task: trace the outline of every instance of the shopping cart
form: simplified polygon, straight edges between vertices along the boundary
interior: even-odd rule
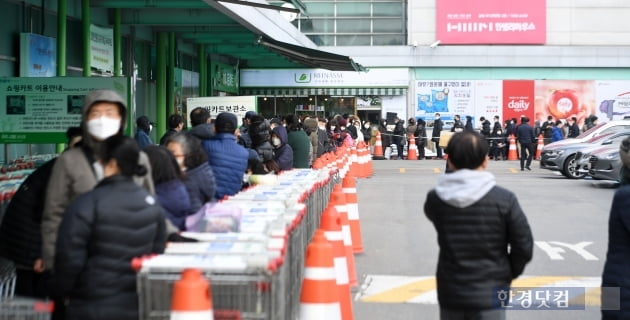
[[[13,297],[11,298],[0,300],[0,320],[50,320],[53,309],[53,303],[34,299]]]
[[[13,297],[15,289],[16,277],[15,267],[13,263],[9,260],[0,257],[0,300],[4,300]]]
[[[14,295],[16,279],[15,267],[12,262],[4,258],[0,258],[0,320],[48,320],[53,310],[53,303],[49,302],[26,298],[16,297]]]
[[[224,255],[220,256],[198,255],[191,256],[181,255],[159,255],[144,261],[142,267],[138,273],[138,291],[140,299],[140,319],[145,320],[169,319],[173,285],[180,277],[181,272],[187,268],[199,268],[211,284],[213,306],[215,310],[238,310],[241,318],[247,320],[261,319],[268,320],[296,318],[289,316],[285,316],[286,282],[287,264],[281,264],[277,261],[273,261],[264,255],[254,256]]]

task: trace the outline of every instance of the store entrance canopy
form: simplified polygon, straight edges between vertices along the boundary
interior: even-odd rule
[[[258,39],[257,43],[265,47],[274,52],[284,56],[293,61],[310,67],[339,71],[367,71],[363,66],[353,61],[350,57],[301,46],[291,44],[275,40],[261,35]]]
[[[265,0],[237,0],[231,1],[205,0],[90,0],[90,6],[94,8],[111,8],[120,10],[121,24],[125,26],[138,26],[150,29],[154,32],[171,32],[186,43],[190,43],[204,47],[206,54],[223,58],[243,68],[322,68],[335,71],[359,71],[364,69],[349,57],[319,50],[312,41],[279,13],[284,7],[269,5]],[[282,0],[281,2],[290,2],[302,12],[305,6],[298,0]]]

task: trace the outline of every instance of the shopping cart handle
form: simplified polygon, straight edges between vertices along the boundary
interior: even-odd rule
[[[38,301],[40,302],[35,302],[33,306],[33,311],[37,312],[52,313],[54,310],[54,302],[50,301],[42,302],[44,301]]]
[[[148,260],[158,255],[156,254],[151,254],[149,255],[144,255],[140,257],[136,257],[132,258],[131,263],[131,267],[135,272],[139,272],[142,268],[143,263]]]

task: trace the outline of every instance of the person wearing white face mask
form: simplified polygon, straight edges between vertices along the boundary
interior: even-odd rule
[[[134,137],[138,145],[141,150],[150,145],[153,145],[153,141],[149,135],[152,130],[152,124],[147,116],[140,116],[136,121],[137,127],[137,131]]]
[[[326,127],[327,123],[327,119],[323,116],[319,116],[318,119],[317,140],[318,146],[316,150],[316,154],[315,159],[319,158],[323,154],[329,152],[334,151],[334,148],[328,136]]]
[[[94,90],[85,97],[82,116],[81,128],[83,129],[82,146],[70,149],[59,155],[53,167],[46,191],[44,210],[42,216],[41,230],[42,236],[42,259],[41,270],[54,275],[54,260],[58,229],[65,211],[69,204],[78,196],[93,189],[104,176],[103,166],[97,161],[103,140],[115,135],[123,135],[126,121],[126,102],[116,92],[109,90]],[[134,176],[135,182],[144,187],[151,195],[155,192],[150,172],[142,177]],[[52,297],[57,300],[53,318],[63,317],[63,297]],[[150,170],[150,165],[146,154],[140,152],[139,164],[143,165]],[[171,225],[169,230],[176,229]]]
[[[276,126],[272,131],[271,139],[271,143],[274,148],[274,159],[277,163],[281,171],[282,170],[291,170],[293,167],[293,160],[294,156],[292,147],[288,143],[288,134],[286,129],[282,126]]]

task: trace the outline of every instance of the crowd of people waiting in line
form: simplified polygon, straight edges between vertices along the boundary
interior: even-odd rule
[[[369,122],[364,125],[352,115],[299,119],[294,113],[278,118],[267,119],[252,111],[247,112],[240,127],[236,115],[228,112],[220,113],[212,120],[207,109],[197,108],[191,111],[189,117],[191,128],[185,131],[184,116],[176,113],[168,117],[168,129],[157,145],[153,143],[150,136],[153,124],[145,115],[136,119],[137,131],[133,138],[124,136],[127,113],[126,102],[116,92],[109,90],[94,90],[86,96],[80,125],[67,130],[68,148],[57,157],[38,168],[24,181],[10,202],[0,228],[0,256],[13,262],[17,270],[16,295],[54,299],[56,307],[51,319],[138,319],[138,307],[135,274],[130,263],[134,257],[163,253],[167,241],[196,241],[179,234],[186,229],[186,218],[198,212],[205,205],[235,194],[247,186],[247,175],[275,174],[295,168],[309,168],[318,157],[337,148],[355,145],[359,141],[370,141],[371,135]]]
[[[473,116],[466,115],[463,122],[460,115],[454,115],[453,122],[449,131],[453,133],[464,131],[477,131],[487,140],[490,147],[489,154],[490,159],[499,160],[507,160],[510,135],[514,137],[521,147],[530,150],[535,147],[538,137],[542,136],[545,144],[569,138],[575,138],[581,133],[597,125],[598,117],[591,115],[585,119],[583,127],[580,128],[576,117],[554,120],[552,116],[548,116],[547,121],[542,122],[537,121],[532,125],[529,118],[523,115],[518,122],[516,118],[507,119],[502,123],[499,116],[495,115],[492,122],[483,116],[479,118],[478,126],[473,126]],[[421,118],[409,118],[405,127],[405,121],[397,117],[393,121],[393,125],[388,125],[387,120],[382,120],[378,128],[381,134],[383,146],[386,154],[391,153],[391,146],[395,145],[397,153],[397,159],[403,159],[405,145],[409,146],[414,142],[418,151],[418,160],[426,159],[425,148],[430,148],[429,141],[434,143],[436,155],[433,159],[443,159],[443,150],[440,146],[440,137],[445,125],[439,113],[435,113],[434,120],[428,122]],[[522,129],[520,134],[517,129],[526,122],[531,129]],[[431,134],[427,137],[427,128],[431,128]],[[518,149],[519,154],[524,154],[529,156]]]

